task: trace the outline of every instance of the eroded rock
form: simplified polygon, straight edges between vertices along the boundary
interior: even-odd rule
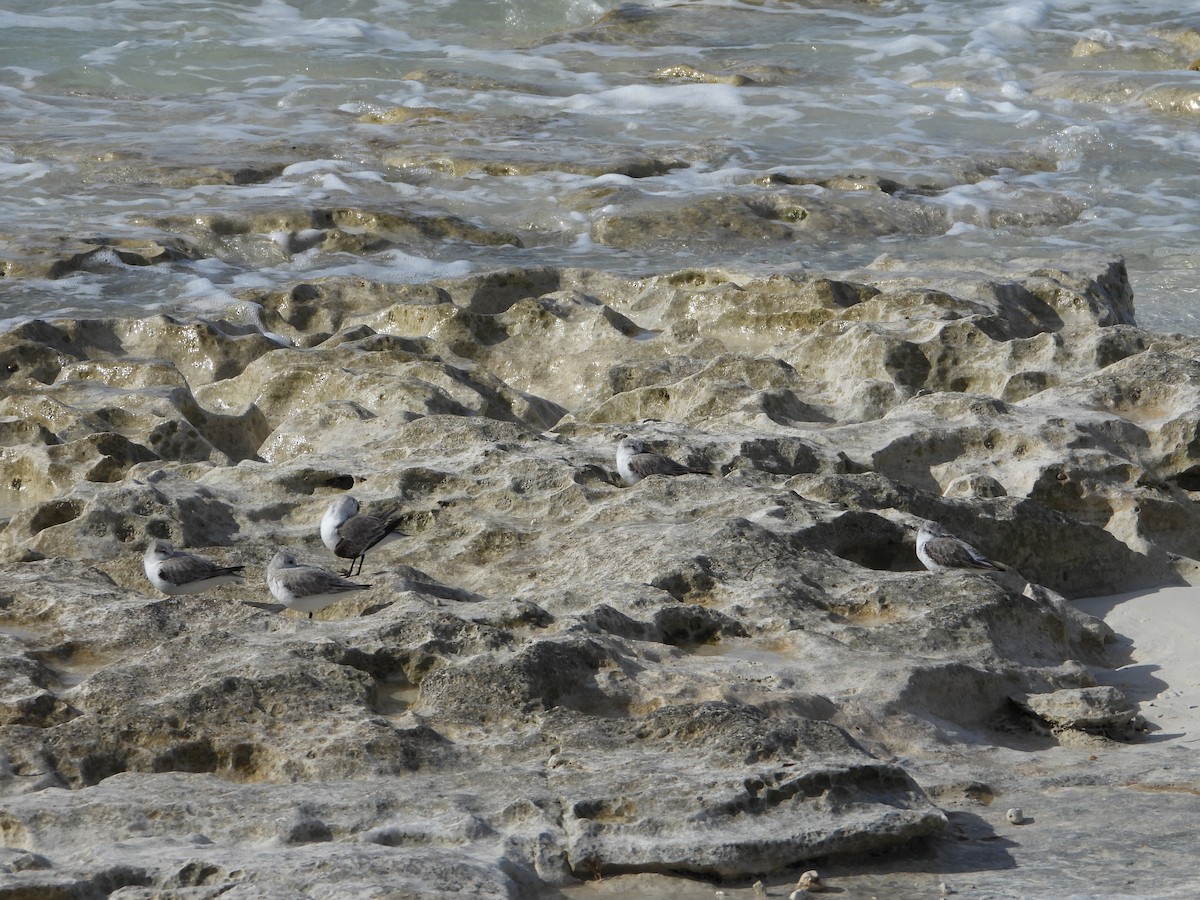
[[[200,885],[232,888],[264,872],[297,894],[323,878],[370,891],[383,884],[430,896],[513,896],[599,874],[672,871],[739,879],[820,858],[889,851],[941,833],[948,820],[909,769],[962,745],[1053,746],[1075,731],[1126,729],[1135,710],[1097,685],[1095,671],[1111,664],[1112,632],[1063,598],[1168,582],[1180,553],[1195,557],[1195,341],[1149,335],[1133,325],[1132,294],[1119,261],[1073,258],[1016,272],[919,272],[886,258],[859,272],[760,277],[713,269],[637,278],[574,270],[509,270],[415,286],[333,279],[244,292],[262,324],[170,320],[28,323],[0,339],[0,457],[6,466],[0,661],[0,828],[26,886],[148,895]],[[405,537],[371,554],[360,591],[308,619],[271,603],[261,572],[279,547],[332,567],[316,526],[329,500],[351,490],[364,501],[399,509]],[[248,569],[246,581],[200,597],[159,599],[142,575],[141,550],[156,537]],[[936,575],[922,571],[912,550],[915,525],[933,518],[1010,567],[1003,575]],[[617,435],[630,433],[706,472],[623,485],[613,472]]]
[[[1022,695],[1012,698],[1019,706],[1043,720],[1056,729],[1067,729],[1112,736],[1126,736],[1131,732],[1138,717],[1137,706],[1118,689],[1110,686],[1091,686],[1078,688],[1067,688],[1044,694]]]

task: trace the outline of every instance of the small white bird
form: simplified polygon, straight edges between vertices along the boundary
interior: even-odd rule
[[[977,549],[963,540],[948,534],[936,522],[926,521],[919,529],[916,544],[916,552],[919,559],[930,572],[937,572],[971,570],[982,571],[1005,571],[1006,567],[987,558]]]
[[[626,437],[619,442],[616,455],[616,464],[619,475],[626,485],[632,485],[651,475],[678,476],[688,474],[712,474],[706,471],[681,464],[662,454],[647,451],[645,444],[642,440]]]
[[[405,535],[398,530],[401,519],[397,517],[381,518],[361,513],[359,501],[347,493],[331,503],[324,514],[320,526],[320,532],[323,543],[340,558],[352,560],[350,565],[342,575],[353,575],[354,563],[358,561],[358,573],[360,574],[367,551],[377,546],[382,546]]]
[[[371,586],[352,582],[323,568],[298,563],[294,556],[286,551],[278,551],[267,566],[266,580],[271,594],[286,607],[306,613],[311,620],[315,611],[321,610],[342,598],[345,594],[367,589]]]
[[[240,582],[243,565],[229,566],[220,566],[206,558],[174,549],[170,543],[156,538],[144,552],[144,570],[147,578],[155,588],[167,595],[188,595],[202,593],[220,584]]]

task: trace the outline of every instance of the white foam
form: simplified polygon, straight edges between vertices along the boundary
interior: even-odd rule
[[[852,45],[870,51],[859,59],[868,62],[904,56],[916,53],[928,53],[937,56],[946,56],[953,52],[951,48],[946,42],[927,36],[914,34],[895,38],[891,40],[879,42],[854,41]]]
[[[147,218],[211,210],[297,212],[325,204],[372,207],[393,202],[417,215],[446,213],[521,234],[525,248],[428,243],[429,260],[413,248],[361,256],[324,253],[318,232],[230,237],[223,259],[130,268],[116,263],[30,289],[5,281],[6,296],[35,310],[85,308],[98,315],[194,302],[179,283],[206,277],[213,302],[228,302],[220,293],[337,273],[411,281],[511,263],[568,264],[648,271],[703,262],[673,244],[617,249],[594,242],[589,231],[601,211],[576,192],[613,190],[611,212],[627,213],[641,204],[806,189],[758,184],[767,171],[817,179],[862,171],[917,185],[936,184],[951,225],[943,236],[889,237],[887,246],[898,254],[1036,256],[1069,244],[1126,254],[1143,315],[1149,302],[1176,306],[1181,320],[1200,239],[1188,216],[1200,182],[1200,132],[1188,116],[1160,114],[1136,104],[1111,107],[1042,97],[1040,75],[1102,64],[1118,71],[1125,51],[1172,47],[1156,30],[1194,24],[1194,10],[1153,0],[928,0],[919,4],[749,4],[736,0],[654,1],[648,31],[593,23],[613,2],[534,0],[519,4],[469,0],[383,0],[334,8],[297,0],[215,5],[197,22],[169,0],[122,0],[98,5],[66,0],[47,12],[32,0],[18,0],[0,13],[0,130],[9,149],[0,152],[0,212],[9,231],[46,245],[78,233],[145,236]],[[518,177],[394,169],[383,162],[389,148],[411,144],[429,152],[486,154],[491,145],[547,161],[549,169]],[[1034,190],[1082,203],[1079,217],[1044,227],[988,229],[987,214],[1037,200]],[[138,173],[259,163],[263,157],[290,163],[280,176],[258,184],[188,184]],[[571,176],[553,166],[621,160],[641,154],[681,159],[685,166],[647,178]],[[356,117],[407,103],[472,114],[473,120],[369,125]],[[880,252],[877,240],[804,249],[803,262],[830,266]],[[664,83],[652,73],[677,63],[718,75],[745,72],[754,84]],[[1071,46],[1090,37],[1115,53],[1113,60],[1072,61]],[[989,160],[1015,161],[991,183],[959,184]],[[1020,161],[1049,160],[1048,173]]]
[[[620,112],[628,117],[666,110],[685,109],[707,115],[740,115],[745,109],[745,93],[741,89],[723,84],[696,84],[649,85],[630,85],[584,94],[578,94],[554,101],[550,105],[577,112]]]
[[[43,162],[8,163],[0,161],[0,182],[13,182],[22,183],[39,179],[50,173],[51,167]]]
[[[225,290],[216,286],[210,279],[203,277],[195,277],[187,280],[179,290],[177,298],[193,308],[218,309],[226,305],[238,305],[241,301]]]
[[[94,32],[98,23],[93,16],[70,16],[56,12],[50,15],[34,15],[0,10],[0,32],[24,28],[28,29],[63,30],[81,32]]]

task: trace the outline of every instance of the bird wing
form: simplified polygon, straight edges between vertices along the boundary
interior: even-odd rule
[[[362,555],[390,534],[396,532],[400,519],[394,518],[388,521],[370,515],[358,515],[349,519],[338,528],[339,541],[334,550],[335,554],[341,558],[352,559]]]
[[[298,596],[312,596],[366,589],[371,586],[352,582],[324,569],[311,566],[302,566],[284,570],[281,574],[289,589]]]
[[[161,578],[171,584],[179,586],[206,579],[227,575],[238,575],[246,567],[242,565],[226,567],[219,566],[206,559],[189,554],[178,554],[160,562],[158,571]]]
[[[969,568],[1002,571],[1004,567],[988,559],[974,547],[958,539],[947,537],[939,537],[928,540],[925,545],[925,553],[937,564],[952,568]]]
[[[629,469],[640,478],[644,478],[656,474],[675,476],[687,474],[710,474],[701,470],[686,466],[661,454],[656,453],[644,452],[632,456],[629,461]]]

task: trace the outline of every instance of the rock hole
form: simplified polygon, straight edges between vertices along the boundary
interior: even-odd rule
[[[745,636],[745,629],[737,622],[714,610],[699,605],[670,606],[659,611],[654,618],[662,642],[675,646],[684,646],[708,643],[725,636]]]
[[[154,758],[151,771],[160,772],[169,772],[174,771],[196,773],[214,772],[217,767],[218,757],[209,741],[189,741],[174,746]]]
[[[77,500],[56,500],[42,504],[30,519],[30,534],[36,534],[48,528],[69,522],[79,517],[83,510],[83,504]]]
[[[406,679],[402,678],[397,680],[388,679],[377,681],[373,690],[370,705],[373,712],[385,716],[393,716],[400,715],[408,711],[419,699],[419,688],[411,683]]]
[[[1197,466],[1180,473],[1173,479],[1180,489],[1190,492],[1200,491],[1200,466]]]
[[[92,786],[113,775],[126,771],[125,760],[113,753],[99,752],[85,757],[79,761],[79,776],[82,783],[86,786]]]
[[[228,765],[233,774],[247,780],[253,779],[265,767],[260,748],[250,743],[243,742],[234,745],[229,752]]]
[[[190,887],[201,886],[218,882],[223,879],[223,873],[220,867],[200,861],[194,860],[187,863],[179,870],[174,879],[175,883],[182,887]]]

